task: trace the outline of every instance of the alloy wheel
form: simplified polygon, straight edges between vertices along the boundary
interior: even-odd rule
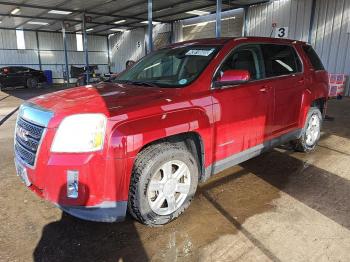
[[[190,171],[188,167],[184,162],[176,160],[172,160],[163,164],[152,176],[147,189],[147,194],[148,202],[153,212],[159,215],[168,215],[174,212],[182,206],[188,195],[190,190],[191,184],[191,176]]]

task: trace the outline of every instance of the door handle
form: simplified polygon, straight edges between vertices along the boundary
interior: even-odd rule
[[[258,91],[265,93],[269,92],[271,88],[270,86],[264,86]]]

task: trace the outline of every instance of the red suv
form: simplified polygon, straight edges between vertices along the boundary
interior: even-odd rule
[[[162,225],[178,217],[189,205],[196,191],[198,183],[225,169],[254,157],[271,148],[290,141],[296,150],[307,152],[314,149],[319,139],[322,120],[325,112],[328,90],[328,76],[319,58],[311,46],[303,42],[263,38],[221,38],[200,40],[178,43],[151,53],[114,79],[112,83],[102,83],[75,88],[37,97],[22,105],[18,117],[15,135],[15,160],[18,174],[29,188],[40,196],[54,203],[64,211],[82,219],[111,222],[124,219],[127,209],[134,218],[148,225]]]

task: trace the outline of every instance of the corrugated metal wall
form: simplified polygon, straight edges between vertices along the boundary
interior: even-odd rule
[[[137,61],[145,55],[145,31],[142,27],[141,29],[137,29],[115,34],[109,37],[110,46],[111,62],[111,72],[120,72],[125,70],[126,61],[131,60]]]
[[[349,76],[350,74],[350,0],[339,0],[335,1],[323,0],[317,0],[316,7],[314,29],[312,33],[312,44],[320,55],[323,62],[330,73],[343,73]],[[348,86],[347,88],[347,95],[350,94]]]
[[[38,32],[38,43],[35,32],[27,31],[24,32],[26,50],[17,50],[16,34],[15,30],[0,30],[0,66],[17,65],[22,65],[37,69],[40,69],[39,60],[39,54],[41,60],[42,70],[52,70],[55,83],[56,82],[63,82],[63,73],[65,61],[64,58],[64,51],[62,34],[58,33]],[[103,36],[92,36],[88,35],[89,61],[90,64],[97,64],[101,73],[108,73],[108,57],[107,38]],[[67,39],[68,59],[69,65],[84,66],[85,64],[85,59],[84,52],[77,51],[76,40],[75,34],[67,34]]]
[[[188,40],[206,38],[215,38],[215,29],[216,25],[215,21],[211,21],[207,22],[204,22],[192,25],[187,25],[183,27],[183,39]],[[222,19],[221,32],[222,37],[237,37],[242,36],[243,17],[232,18],[234,17],[230,18]]]
[[[188,40],[206,38],[211,38],[215,37],[216,16],[214,13],[209,15],[201,16],[189,19],[184,20],[182,29],[183,33],[183,40]],[[221,33],[222,37],[237,37],[242,36],[243,20],[243,9],[238,9],[222,12]]]
[[[35,32],[24,32],[25,42],[26,46],[26,50],[17,50],[16,30],[0,30],[0,67],[11,65],[27,65],[33,67],[31,68],[39,69],[39,66],[35,36]]]
[[[272,34],[272,24],[276,22],[278,27],[289,27],[289,38],[306,41],[308,40],[308,36],[310,21],[312,4],[312,0],[280,0],[276,1],[272,1],[269,3],[250,7],[248,13],[248,36],[261,36],[270,37]]]
[[[63,42],[61,34],[56,33],[38,32],[39,40],[40,54],[42,65],[42,69],[52,70],[55,78],[61,81],[63,80],[63,72],[65,63]],[[100,73],[108,73],[108,57],[107,38],[102,36],[92,36],[88,35],[89,64],[98,65]],[[68,62],[70,67],[72,65],[81,67],[85,65],[85,54],[81,51],[77,51],[76,38],[75,34],[67,34],[67,40]]]
[[[321,58],[325,66],[330,73],[338,73],[350,75],[350,0],[338,0],[334,1],[326,0],[316,0],[315,16],[311,42],[314,47]],[[278,27],[286,26],[289,27],[289,38],[304,41],[308,41],[309,28],[310,24],[312,4],[312,0],[277,0],[270,3],[250,7],[248,14],[248,35],[253,36],[270,36],[272,28],[272,23],[277,23]],[[350,96],[349,86],[348,82],[346,94]]]

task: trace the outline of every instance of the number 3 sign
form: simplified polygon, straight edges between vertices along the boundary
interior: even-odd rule
[[[288,38],[288,27],[279,27],[275,29],[275,37],[278,38]]]

